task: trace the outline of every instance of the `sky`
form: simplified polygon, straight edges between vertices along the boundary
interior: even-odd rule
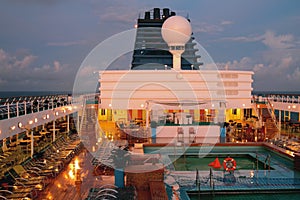
[[[143,17],[143,13],[156,7],[161,8],[168,8],[183,16],[189,16],[196,41],[203,46],[220,69],[226,68],[233,70],[247,70],[254,71],[252,87],[256,91],[300,91],[300,0],[228,0],[224,1],[212,0],[94,0],[0,0],[0,91],[71,91],[78,70],[86,57],[98,44],[114,35],[133,28],[139,15]]]

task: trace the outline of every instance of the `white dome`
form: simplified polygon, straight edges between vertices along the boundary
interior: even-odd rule
[[[183,46],[187,43],[190,38],[192,31],[191,25],[189,21],[185,18],[181,16],[173,16],[171,17],[170,17],[163,23],[161,31],[162,36],[165,42],[170,46]]]

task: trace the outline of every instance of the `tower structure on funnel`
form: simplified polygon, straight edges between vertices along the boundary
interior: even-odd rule
[[[169,47],[169,51],[172,53],[173,57],[173,69],[177,70],[181,70],[181,56],[184,51],[185,51],[185,45],[190,39],[192,33],[192,29],[190,24],[188,20],[185,18],[181,16],[172,16],[165,21],[162,26],[161,33],[164,40],[168,45]]]
[[[163,25],[167,20],[173,18],[171,17],[177,16],[175,12],[167,8],[159,9],[161,8],[154,8],[154,9],[147,11],[138,17],[136,27],[137,29],[135,43],[131,66],[131,70],[152,70],[156,69],[161,70],[173,68],[173,56],[168,45],[165,41],[162,36],[161,29]],[[199,70],[200,66],[203,64],[200,60],[201,56],[196,53],[200,50],[196,48],[196,43],[192,33],[184,46],[185,51],[181,55],[181,70]],[[189,22],[189,19],[182,17]]]

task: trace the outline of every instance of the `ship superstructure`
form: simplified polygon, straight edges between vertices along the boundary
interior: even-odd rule
[[[144,17],[139,18],[136,25],[137,31],[136,39],[135,44],[135,49],[133,54],[131,70],[145,70],[158,69],[173,68],[172,55],[168,50],[168,46],[161,36],[161,28],[163,24],[169,17],[176,16],[176,12],[172,11],[167,8],[162,9],[158,8],[154,8],[153,10],[147,11],[144,13]],[[185,50],[182,56],[181,61],[182,64],[181,69],[186,70],[197,70],[203,63],[199,62],[200,56],[195,53],[199,50],[195,46],[196,44],[194,40],[195,38],[192,36],[185,46]]]

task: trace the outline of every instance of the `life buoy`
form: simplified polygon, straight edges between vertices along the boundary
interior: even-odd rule
[[[227,171],[234,171],[236,168],[236,162],[233,158],[227,157],[229,158],[224,159],[223,164],[223,168]]]

